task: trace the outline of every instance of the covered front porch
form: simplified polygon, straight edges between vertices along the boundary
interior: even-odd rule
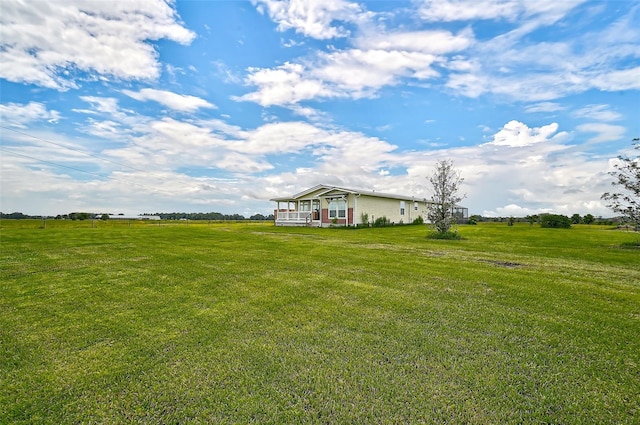
[[[276,200],[278,207],[274,210],[275,226],[304,226],[321,227],[320,199],[302,199],[300,200]]]

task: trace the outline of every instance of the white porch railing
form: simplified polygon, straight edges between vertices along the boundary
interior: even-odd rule
[[[276,221],[282,221],[303,223],[310,223],[312,218],[311,215],[312,213],[308,211],[300,212],[302,211],[278,211]]]

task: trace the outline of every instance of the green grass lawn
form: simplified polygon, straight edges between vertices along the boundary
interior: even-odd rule
[[[424,226],[352,230],[273,227],[267,224],[149,223],[49,222],[7,221],[0,222],[0,423],[367,423],[588,423],[631,424],[640,422],[640,249],[629,247],[640,235],[601,227],[576,226],[567,230],[484,224],[459,228],[464,240],[430,240]]]

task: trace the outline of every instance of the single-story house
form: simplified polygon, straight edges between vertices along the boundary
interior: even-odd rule
[[[318,185],[291,196],[271,199],[277,204],[274,211],[275,225],[280,226],[298,226],[327,227],[331,225],[348,226],[355,226],[364,224],[363,219],[366,215],[368,223],[374,223],[377,218],[386,217],[389,223],[402,224],[410,224],[420,216],[426,221],[425,213],[430,202],[424,198],[380,193],[373,191],[363,191],[327,185]],[[460,222],[468,221],[468,208],[456,206],[453,212]]]

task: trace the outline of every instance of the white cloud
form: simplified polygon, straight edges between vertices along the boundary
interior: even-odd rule
[[[469,73],[461,74],[454,73],[450,75],[446,85],[446,87],[467,97],[476,98],[483,94],[491,90],[491,85],[489,79],[484,76]]]
[[[599,143],[604,142],[619,141],[623,139],[626,131],[626,127],[602,123],[589,123],[576,126],[576,129],[581,132],[590,133],[596,133],[596,135],[588,140],[588,142]]]
[[[249,69],[249,74],[246,80],[246,84],[257,86],[258,90],[239,97],[235,97],[232,99],[243,101],[252,101],[258,103],[263,106],[280,105],[289,105],[317,97],[331,97],[335,95],[334,93],[324,86],[322,81],[308,77],[305,67],[300,64],[285,63],[284,65],[271,69],[261,69],[253,68]]]
[[[524,18],[529,18],[525,26],[530,30],[539,24],[550,25],[562,18],[571,10],[586,0],[561,1],[549,0],[524,1],[520,0],[423,0],[419,4],[418,12],[420,17],[425,20],[431,22],[441,21],[445,22],[479,20],[505,20],[511,22]]]
[[[611,110],[609,105],[599,104],[601,105],[588,105],[575,111],[574,115],[578,117],[592,119],[600,121],[614,121],[622,119],[622,115],[615,111]]]
[[[333,98],[351,98],[355,99],[375,96],[382,87],[396,85],[408,80],[423,81],[439,77],[440,73],[434,67],[435,65],[448,66],[446,58],[442,55],[464,50],[474,43],[473,32],[469,29],[462,30],[457,34],[442,30],[432,31],[406,31],[386,32],[377,27],[374,31],[368,28],[352,40],[355,48],[339,50],[318,51],[313,55],[297,62],[288,62],[274,68],[249,68],[245,81],[246,85],[256,87],[256,91],[234,98],[235,100],[252,101],[265,106],[277,105],[290,106],[310,99]],[[450,66],[459,69],[469,69],[470,63],[463,58],[457,57]]]
[[[450,31],[416,31],[390,32],[382,33],[378,31],[363,34],[357,38],[355,42],[358,47],[365,50],[410,51],[434,54],[441,54],[454,52],[464,50],[475,40],[471,30],[467,29],[454,36]]]
[[[342,0],[251,0],[260,12],[265,9],[272,20],[278,24],[278,30],[283,32],[292,29],[301,34],[317,39],[329,39],[339,37],[345,37],[349,35],[349,31],[341,25],[336,26],[332,23],[340,21],[346,23],[360,21],[366,14],[358,4]]]
[[[556,24],[580,5],[584,1],[561,2],[550,0],[523,2],[519,0],[490,0],[474,2],[455,0],[427,1],[418,4],[418,11],[424,19],[437,22],[476,19],[501,19],[511,29],[484,40],[477,39],[470,26],[456,33],[440,29],[421,30],[395,29],[380,14],[375,25],[371,14],[354,12],[350,19],[356,32],[349,40],[353,48],[336,49],[333,45],[324,50],[274,68],[250,68],[245,83],[256,90],[236,99],[256,102],[264,106],[277,105],[287,106],[313,99],[375,97],[381,88],[402,84],[444,79],[445,87],[455,93],[474,98],[487,94],[494,94],[507,99],[539,103],[528,108],[526,112],[551,112],[560,110],[559,104],[549,101],[593,89],[610,91],[640,89],[640,68],[619,66],[624,60],[640,56],[640,32],[634,28],[632,17],[626,16],[610,27],[573,36],[560,37],[554,41],[537,42],[535,37],[526,37],[536,30]],[[283,13],[295,10],[304,15],[310,12],[295,1],[265,1],[257,4]],[[338,7],[335,3],[327,3],[327,8]],[[308,9],[313,9],[315,2],[309,2]],[[403,8],[395,13],[407,13]],[[325,26],[334,21],[323,21]]]
[[[331,122],[330,115],[320,110],[309,107],[305,107],[300,105],[292,105],[288,106],[295,115],[305,117],[310,121],[317,122]]]
[[[218,121],[185,122],[170,118],[150,122],[145,133],[136,137],[130,137],[128,146],[110,149],[104,153],[136,167],[168,169],[176,169],[182,167],[202,167],[244,174],[258,173],[273,169],[274,165],[266,160],[266,155],[298,154],[304,151],[310,151],[315,146],[330,143],[330,134],[325,131],[310,124],[299,122],[277,123],[269,123],[250,131],[243,131]]]
[[[190,174],[195,176],[199,175],[198,169],[216,169],[234,172],[242,169],[237,158],[228,156],[229,151],[223,148],[227,139],[216,134],[209,128],[168,118],[155,121],[150,121],[144,133],[128,136],[128,144],[107,149],[102,153],[111,158],[117,158],[117,162],[126,164],[137,169],[143,169],[155,174],[158,171],[175,173],[184,168],[193,170]],[[254,167],[254,160],[248,156],[246,163],[248,168]],[[127,129],[122,129],[123,134]]]
[[[478,40],[462,53],[469,59],[461,58],[462,63],[469,63],[468,69],[448,66],[452,71],[445,86],[456,92],[469,97],[478,97],[487,93],[496,94],[508,99],[533,102],[549,101],[593,89],[608,91],[631,90],[640,88],[640,68],[632,66],[630,60],[640,56],[640,32],[633,23],[636,12],[632,11],[611,25],[597,30],[590,30],[559,37],[554,41],[535,41],[535,37],[525,37],[535,31],[551,25],[568,16],[581,2],[561,2],[548,0],[542,2],[499,2],[513,4],[518,3],[521,9],[512,25],[513,29],[485,40]],[[437,7],[454,8],[451,18],[459,14],[472,13],[476,8],[476,3],[441,1]],[[464,11],[467,6],[470,10]]]
[[[222,138],[235,140],[240,139],[246,137],[247,132],[240,127],[235,125],[232,125],[220,119],[209,119],[205,120],[201,120],[197,122],[198,126],[209,129],[212,134],[215,134]]]
[[[80,96],[80,99],[88,103],[90,103],[93,109],[87,110],[74,110],[77,112],[82,112],[92,114],[98,113],[98,112],[110,114],[115,114],[119,113],[118,102],[116,98],[109,97],[87,96]]]
[[[280,122],[265,124],[247,133],[247,137],[243,142],[231,147],[232,149],[249,154],[260,155],[286,153],[298,153],[317,144],[322,143],[327,137],[325,131],[313,125],[301,122]]]
[[[425,53],[396,50],[368,50],[352,49],[321,55],[321,65],[312,70],[313,75],[336,87],[338,92],[350,95],[355,98],[370,96],[377,90],[385,86],[398,84],[400,78],[412,78],[420,80],[432,78],[439,75],[431,66],[437,58],[433,55]]]
[[[304,45],[304,42],[296,42],[295,40],[289,39],[286,41],[285,41],[281,39],[281,45],[286,48],[295,47]]]
[[[195,35],[177,22],[177,15],[167,2],[156,0],[116,2],[57,1],[39,2],[36,7],[32,4],[19,1],[7,0],[2,2],[2,13],[0,17],[0,61],[3,65],[0,69],[0,77],[12,82],[29,83],[60,90],[77,87],[77,79],[93,79],[97,75],[136,80],[152,80],[159,76],[160,66],[157,60],[157,53],[147,41],[152,40],[167,39],[184,44],[189,44]]]
[[[486,93],[498,94],[503,97],[522,101],[537,102],[555,99],[573,93],[583,92],[589,83],[578,67],[578,59],[570,60],[573,55],[571,44],[561,42],[551,43],[541,43],[528,45],[520,43],[505,43],[497,37],[491,40],[476,43],[470,53],[474,66],[467,70],[451,73],[445,86],[468,97],[477,97]]]
[[[188,95],[182,95],[167,91],[147,88],[144,88],[137,92],[126,90],[121,91],[126,95],[140,101],[145,101],[150,100],[155,101],[172,109],[183,112],[193,112],[201,108],[214,108],[216,106],[203,99]]]
[[[20,211],[30,214],[64,214],[72,211],[105,212],[132,214],[176,211],[174,202],[178,197],[182,205],[186,205],[199,211],[218,211],[222,208],[237,212],[251,203],[238,201],[238,185],[249,187],[248,182],[223,179],[191,177],[179,172],[112,171],[105,171],[91,175],[83,173],[81,178],[72,170],[39,164],[35,167],[33,161],[4,155],[0,164],[3,180],[2,190],[3,198],[3,208],[12,211]],[[32,178],[25,179],[25,174]],[[59,161],[56,157],[51,161]],[[33,199],[39,200],[34,204]],[[47,182],[46,186],[41,182]]]
[[[373,173],[389,160],[391,154],[397,147],[376,138],[368,137],[360,133],[326,128],[303,122],[286,122],[268,123],[251,130],[242,130],[218,120],[187,122],[169,118],[155,121],[142,117],[146,122],[144,131],[137,135],[129,135],[127,145],[106,149],[103,154],[136,169],[175,171],[184,167],[195,168],[201,167],[211,170],[222,170],[239,175],[249,176],[274,170],[279,159],[287,155],[307,155],[315,163],[314,172],[309,174],[308,179],[339,172],[347,173],[349,169]],[[132,131],[122,124],[110,128],[125,134]],[[368,152],[365,159],[362,152]]]
[[[249,174],[260,173],[274,168],[273,165],[263,159],[245,155],[234,152],[229,152],[224,155],[219,162],[216,163],[216,167],[222,169],[230,171],[239,174]]]
[[[437,77],[439,73],[431,66],[437,60],[436,56],[426,53],[396,50],[370,50],[350,49],[326,53],[319,53],[313,62],[302,64],[287,63],[273,69],[249,69],[249,74],[246,80],[247,85],[256,86],[258,90],[233,99],[241,101],[252,101],[265,106],[278,105],[285,106],[292,105],[306,100],[320,98],[362,98],[375,96],[378,90],[386,86],[399,84],[404,79],[426,80]]]
[[[539,209],[524,207],[514,204],[510,204],[505,206],[496,208],[496,211],[483,211],[482,216],[491,217],[525,217],[529,215],[539,214],[544,213],[549,213],[553,211],[547,208],[543,209]]]
[[[138,114],[131,110],[120,108],[117,99],[112,97],[86,96],[78,97],[83,101],[89,103],[91,107],[88,109],[74,108],[72,111],[89,115],[87,119],[88,125],[77,128],[86,133],[99,137],[105,137],[112,141],[124,141],[133,134],[145,132],[148,126],[149,118]]]
[[[28,130],[17,132],[2,132],[2,145],[5,149],[0,162],[3,169],[2,179],[3,183],[2,191],[4,195],[4,183],[11,190],[20,191],[22,185],[18,184],[17,188],[8,182],[21,179],[26,180],[24,176],[31,175],[32,171],[37,170],[56,172],[62,175],[81,175],[80,180],[85,180],[88,175],[98,175],[106,166],[108,169],[108,162],[88,151],[84,146],[92,144],[97,145],[95,140],[82,139],[77,137],[69,138],[54,131],[38,129],[30,126]],[[24,167],[21,174],[16,175],[11,174],[17,171],[17,167]],[[4,174],[5,164],[11,171],[8,176]],[[49,187],[48,181],[42,186]]]
[[[493,136],[493,140],[485,144],[486,145],[517,147],[529,146],[538,143],[544,142],[549,140],[550,136],[557,132],[558,128],[558,123],[553,123],[540,127],[534,128],[530,128],[525,124],[515,120],[506,123],[502,129]],[[558,134],[563,136],[563,133]]]
[[[481,71],[469,73],[451,73],[445,87],[468,97],[475,98],[488,93],[495,94],[507,99],[532,102],[540,102],[562,98],[573,94],[582,93],[590,89],[595,89],[607,91],[618,91],[640,89],[640,84],[636,78],[640,76],[640,68],[633,72],[621,71],[613,71],[614,64],[608,64],[598,71],[586,71],[592,65],[585,65],[584,69],[571,70],[551,67],[544,72],[535,71],[536,64],[533,56],[530,56],[530,66],[526,63],[512,63],[513,58],[506,54],[497,53],[493,54],[486,53],[494,59],[491,64],[484,63]],[[575,64],[581,59],[568,52],[566,62]],[[494,67],[501,62],[506,65],[498,68]],[[555,57],[556,61],[561,61],[560,57]]]
[[[598,71],[589,72],[590,87],[596,88],[602,90],[607,91],[640,90],[640,67],[636,67],[634,68],[614,70],[612,69],[607,69],[606,72]]]
[[[549,102],[542,102],[540,103],[533,104],[525,108],[525,112],[529,113],[548,112],[556,112],[561,111],[567,109],[559,103]]]
[[[98,137],[109,139],[116,137],[121,133],[121,125],[115,121],[107,120],[101,121],[91,118],[87,118],[88,126],[84,128],[85,132]]]
[[[4,126],[9,126],[22,128],[26,128],[28,123],[43,120],[53,123],[60,121],[60,115],[58,111],[52,110],[48,110],[43,103],[35,102],[30,102],[27,104],[9,103],[5,104],[0,104],[0,120]]]
[[[219,79],[228,84],[238,84],[242,83],[242,77],[238,75],[231,70],[227,64],[220,60],[216,60],[211,63],[214,69],[215,74]],[[192,71],[197,72],[194,68]]]
[[[503,19],[514,20],[521,11],[522,6],[519,1],[509,0],[479,0],[475,1],[453,0],[423,0],[418,11],[420,17],[428,21],[460,21],[478,19]]]

